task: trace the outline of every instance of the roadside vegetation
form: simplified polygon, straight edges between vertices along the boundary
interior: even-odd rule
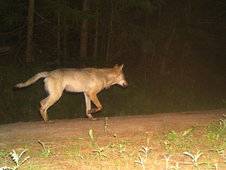
[[[69,141],[70,145],[58,142],[47,142],[38,140],[36,143],[31,144],[31,146],[19,146],[17,151],[13,149],[5,150],[0,150],[0,169],[27,169],[31,170],[42,169],[66,169],[70,168],[81,169],[141,169],[165,169],[167,170],[172,169],[176,170],[181,169],[213,169],[220,170],[225,168],[226,161],[226,157],[225,153],[226,149],[226,120],[225,117],[206,126],[193,126],[182,131],[155,132],[151,135],[144,133],[142,133],[128,137],[120,137],[116,134],[111,133],[111,129],[108,118],[105,118],[103,129],[105,136],[98,136],[92,128],[87,133],[87,137],[74,137]]]

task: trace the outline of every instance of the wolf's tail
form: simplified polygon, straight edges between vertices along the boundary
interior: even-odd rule
[[[20,83],[16,85],[15,84],[15,88],[19,88],[26,87],[34,83],[41,78],[44,78],[48,76],[49,74],[49,72],[41,72],[37,74],[26,81],[27,82]]]

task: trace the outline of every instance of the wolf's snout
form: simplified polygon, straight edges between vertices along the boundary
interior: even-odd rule
[[[128,85],[129,84],[125,81],[124,83],[123,81],[123,87],[127,87]]]

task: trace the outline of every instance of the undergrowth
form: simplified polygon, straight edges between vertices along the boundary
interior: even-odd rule
[[[226,159],[225,152],[226,146],[225,119],[221,119],[208,125],[208,126],[200,128],[196,126],[180,131],[176,131],[172,130],[163,135],[159,134],[161,137],[157,139],[153,136],[152,138],[143,136],[126,138],[126,140],[121,139],[117,134],[111,132],[111,128],[109,120],[106,118],[104,122],[103,131],[105,134],[105,138],[111,139],[111,143],[106,143],[100,142],[101,139],[93,129],[89,129],[87,133],[87,137],[76,137],[72,139],[72,146],[62,144],[60,152],[58,144],[53,148],[48,147],[38,139],[38,144],[40,144],[42,149],[39,149],[39,154],[34,157],[24,157],[27,150],[22,151],[19,155],[14,149],[12,152],[1,150],[0,155],[1,159],[0,164],[1,170],[8,169],[18,169],[23,166],[32,169],[40,168],[40,164],[33,165],[26,160],[30,159],[47,161],[58,157],[70,162],[70,167],[78,167],[75,169],[89,169],[93,167],[98,168],[121,169],[119,168],[128,169],[167,169],[165,170],[174,169],[221,169],[225,167]],[[29,155],[36,151],[38,146],[30,148]],[[137,143],[135,139],[136,139],[143,140]],[[198,132],[202,131],[201,135],[197,136]],[[57,151],[53,153],[53,149]],[[45,168],[45,164],[43,164],[43,168]],[[201,142],[206,141],[206,144]]]

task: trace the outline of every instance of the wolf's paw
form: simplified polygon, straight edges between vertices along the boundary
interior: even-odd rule
[[[87,114],[87,117],[90,118],[88,119],[94,121],[98,119],[94,118],[93,117],[91,114]]]
[[[90,120],[93,121],[97,121],[99,119],[95,118],[92,117]]]
[[[13,87],[16,88],[21,88],[22,87],[22,83],[18,83],[20,84],[17,84]]]
[[[53,124],[55,122],[51,120],[48,120],[43,122],[46,124]]]

